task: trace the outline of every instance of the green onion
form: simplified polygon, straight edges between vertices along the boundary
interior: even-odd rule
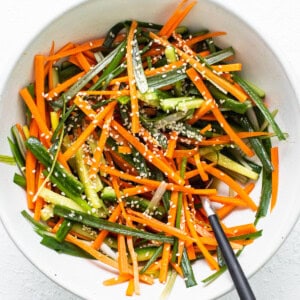
[[[174,238],[166,236],[162,234],[156,234],[136,229],[123,225],[104,220],[88,214],[73,210],[68,209],[68,208],[56,205],[54,208],[54,214],[65,218],[69,220],[78,222],[88,226],[94,227],[94,228],[107,230],[114,233],[127,235],[135,237],[143,238],[148,240],[152,240],[169,243],[173,244]]]

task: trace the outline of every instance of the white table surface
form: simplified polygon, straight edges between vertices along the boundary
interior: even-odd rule
[[[293,67],[300,84],[300,0],[265,0],[257,1],[245,0],[241,1],[235,0],[228,0],[224,1],[218,0],[237,13],[250,23],[255,25],[273,46],[279,48]],[[58,14],[81,1],[77,0],[51,1],[27,0],[12,0],[8,1],[1,1],[0,10],[1,43],[0,54],[0,85],[2,85],[16,57],[35,34]],[[10,239],[0,221],[0,299],[7,300],[24,299],[63,300],[78,299],[78,298],[51,281],[46,276],[42,274],[27,260]],[[298,221],[288,238],[276,254],[250,280],[252,286],[257,296],[257,299],[288,300],[300,299],[300,222]],[[220,298],[223,300],[232,300],[238,298],[236,293],[233,291]]]

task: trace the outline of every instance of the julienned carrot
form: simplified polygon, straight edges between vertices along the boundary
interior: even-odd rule
[[[204,84],[200,76],[195,69],[191,68],[186,71],[186,72],[199,91],[203,96],[204,97],[207,95],[209,103],[211,107],[211,110],[214,115],[218,121],[220,125],[229,136],[230,136],[231,140],[235,142],[240,148],[243,152],[249,156],[253,156],[254,152],[240,139],[236,133],[228,123],[216,104],[211,95],[209,91]]]
[[[36,164],[37,162],[35,156],[29,151],[27,151],[26,154],[25,172],[26,184],[27,204],[27,205],[30,210],[34,210],[34,206],[33,199],[36,192]],[[37,124],[35,120],[32,120],[30,127],[30,135],[33,136],[37,137],[38,135],[38,128]]]
[[[219,268],[217,261],[216,261],[203,244],[199,238],[199,237],[195,229],[195,225],[193,221],[192,216],[189,209],[186,197],[183,197],[183,202],[184,212],[186,215],[186,221],[191,234],[206,260],[212,269],[214,269],[218,270]]]
[[[126,244],[126,240],[124,235],[120,234],[119,233],[117,237],[118,253],[118,259],[119,271],[120,275],[128,274],[129,273],[128,262],[128,254]]]
[[[98,124],[111,110],[116,105],[116,101],[112,101],[100,112],[97,114],[95,118],[81,134],[71,146],[64,152],[63,156],[66,161],[68,161],[71,157],[75,155],[76,152],[83,144],[95,129],[98,125]]]
[[[23,88],[20,92],[20,94],[25,103],[35,119],[41,135],[45,138],[45,140],[49,142],[52,135],[47,126],[43,117],[29,92],[27,88]]]
[[[87,50],[94,49],[100,47],[103,43],[104,39],[99,39],[97,40],[91,41],[87,43],[85,43],[81,45],[75,46],[72,44],[68,44],[62,49],[55,54],[47,57],[46,58],[47,61],[56,61],[63,58],[83,52]],[[70,50],[70,46],[72,47]]]
[[[123,189],[123,193],[125,197],[135,196],[135,195],[147,193],[147,192],[152,191],[156,189],[156,187],[151,187],[144,185],[139,185],[132,187]]]
[[[63,82],[64,83],[59,84],[48,92],[46,95],[47,100],[51,100],[61,93],[62,92],[63,92],[73,85],[75,83],[86,73],[83,72],[81,72],[77,74]]]
[[[220,219],[222,219],[224,218],[234,210],[236,206],[231,204],[227,204],[222,207],[216,210],[216,213]],[[255,185],[253,182],[250,182],[244,189],[244,191],[248,194],[254,189]],[[240,196],[238,195],[234,197],[240,200]]]
[[[226,32],[216,31],[218,32],[209,32],[205,34],[199,35],[187,40],[186,43],[190,47],[199,42],[211,38],[223,35],[226,35]]]
[[[208,176],[203,167],[200,159],[200,155],[199,152],[195,154],[194,157],[195,162],[200,176],[203,182],[208,181]]]
[[[46,121],[46,109],[44,95],[44,76],[45,78],[44,62],[45,60],[43,55],[36,55],[34,60],[35,70],[35,90],[37,107],[41,116],[44,121]]]
[[[273,166],[272,177],[272,188],[271,203],[270,207],[271,211],[273,210],[276,204],[277,200],[279,183],[279,151],[278,147],[272,147],[271,150],[271,162]]]
[[[37,197],[35,202],[34,213],[34,219],[37,221],[39,221],[41,216],[41,211],[43,207],[44,203],[44,202],[43,198],[39,197]],[[44,178],[43,173],[44,167],[40,165],[37,169],[36,181],[36,185],[37,189],[37,191],[42,184],[43,184]]]
[[[249,98],[233,85],[229,82],[215,73],[205,66],[204,66],[196,59],[191,55],[183,51],[178,48],[176,48],[176,52],[180,57],[191,65],[205,78],[211,81],[233,95],[234,96],[239,100],[243,102]],[[166,47],[169,46],[173,46],[165,39],[161,38],[152,32],[148,33],[152,39],[156,42]]]
[[[113,117],[114,109],[116,102],[115,103],[112,107],[112,108],[107,114],[104,119],[104,123],[102,129],[99,140],[98,141],[96,149],[93,157],[91,166],[89,170],[89,175],[91,176],[95,176],[98,172],[98,166],[101,160],[102,155],[107,139],[109,136],[110,128],[110,124]]]
[[[174,151],[176,147],[176,144],[178,136],[178,132],[176,131],[172,131],[170,134],[170,136],[168,142],[168,146],[166,151],[165,154],[166,157],[171,159],[172,158],[173,158]]]
[[[238,63],[234,63],[236,64],[230,64],[216,65],[212,66],[212,69],[218,72],[230,72],[241,71],[242,69],[242,64]]]
[[[241,199],[245,201],[245,202],[251,209],[255,211],[257,210],[257,206],[254,202],[250,197],[238,183],[229,176],[223,172],[218,169],[211,166],[205,168],[206,172],[207,172],[220,180],[225,183],[236,192],[238,193],[241,198]]]
[[[196,3],[196,1],[192,2],[184,8],[184,5],[189,1],[187,0],[182,0],[177,7],[171,16],[161,29],[159,33],[159,35],[165,37],[165,38],[169,38],[172,34],[173,32],[178,26],[193,7]]]
[[[106,230],[102,230],[98,235],[92,245],[94,249],[99,250],[99,249],[101,246],[101,245],[108,234],[109,232]],[[120,205],[117,205],[114,209],[110,216],[108,220],[111,222],[116,222],[121,213],[121,209]]]
[[[165,243],[163,249],[162,255],[160,272],[159,277],[159,281],[163,283],[166,282],[167,278],[170,260],[171,246],[169,243]],[[171,204],[168,215],[168,221],[167,225],[172,226],[174,227],[176,218],[177,205],[178,199],[178,192],[173,192],[171,193],[170,202]]]
[[[247,207],[247,204],[243,201],[234,197],[230,197],[214,195],[212,196],[210,196],[209,199],[213,202],[215,202],[223,204],[228,204],[236,206]]]
[[[198,148],[194,148],[194,149],[185,150],[177,149],[179,150],[174,150],[173,154],[173,158],[186,157],[190,157],[195,155],[199,151]]]
[[[131,101],[131,124],[132,122],[131,129],[132,133],[135,134],[139,132],[140,125],[139,116],[139,109],[137,93],[137,88],[136,88],[133,63],[133,43],[135,42],[134,38],[135,34],[135,31],[137,27],[137,22],[133,20],[128,34],[127,41],[127,69],[129,85]]]

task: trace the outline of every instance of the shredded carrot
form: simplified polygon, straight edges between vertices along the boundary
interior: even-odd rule
[[[242,188],[238,183],[229,176],[223,172],[218,169],[211,166],[205,168],[206,172],[214,176],[225,183],[240,195],[241,199],[244,200],[247,205],[253,210],[257,210],[257,206],[250,197]]]
[[[127,253],[125,236],[121,234],[118,234],[117,238],[118,246],[118,257],[119,271],[120,275],[127,274],[129,273],[128,262],[128,258]]]
[[[184,8],[184,5],[189,1],[187,0],[182,0],[177,7],[171,16],[161,29],[159,33],[159,35],[165,37],[165,38],[169,38],[172,34],[173,32],[178,26],[186,16],[196,3],[196,1],[192,2]]]
[[[113,117],[114,109],[116,102],[114,102],[114,104],[111,108],[111,109],[107,114],[104,119],[104,122],[99,140],[98,141],[97,145],[92,162],[92,164],[89,170],[89,175],[92,176],[96,175],[98,171],[98,166],[100,163],[103,151],[108,137],[109,137],[110,125],[111,121]]]
[[[44,95],[44,72],[45,74],[44,65],[44,56],[42,55],[36,55],[35,58],[34,62],[35,66],[35,90],[37,107],[41,116],[44,121],[46,120],[46,111]]]
[[[203,167],[200,159],[200,155],[199,152],[195,154],[194,157],[195,162],[200,176],[203,182],[208,181],[208,176]]]
[[[172,158],[174,153],[175,147],[176,149],[176,144],[178,136],[178,132],[176,131],[172,131],[170,134],[170,136],[168,142],[168,146],[166,150],[165,155],[168,158]]]
[[[183,197],[183,203],[184,211],[186,215],[186,220],[187,224],[192,236],[194,239],[197,245],[201,251],[203,255],[212,269],[214,269],[218,270],[219,268],[217,261],[214,259],[207,249],[203,244],[200,239],[195,229],[194,223],[189,209],[186,197]]]
[[[217,31],[219,32],[210,32],[205,34],[199,35],[187,40],[186,43],[190,47],[197,43],[205,40],[211,38],[223,35],[226,35],[226,32],[221,32]]]
[[[27,203],[27,205],[30,210],[34,209],[34,205],[33,200],[36,190],[36,179],[35,181],[36,173],[36,159],[34,155],[29,151],[27,151],[26,154],[25,172],[26,182]],[[38,135],[38,131],[37,122],[33,119],[30,126],[30,135],[33,136],[37,137]]]
[[[106,230],[102,230],[98,235],[92,245],[94,249],[98,250],[101,246],[104,240],[108,234],[109,232]],[[112,222],[116,222],[117,221],[119,217],[121,212],[121,208],[120,205],[117,205],[114,209],[109,218],[108,221]]]
[[[167,279],[169,263],[170,263],[170,258],[171,246],[169,243],[165,243],[163,249],[162,255],[160,272],[159,277],[160,282],[164,283]],[[174,227],[176,218],[177,205],[178,199],[178,192],[173,191],[171,194],[170,203],[171,201],[172,205],[169,210],[168,217],[168,221],[167,225],[172,226]]]
[[[195,70],[191,68],[186,71],[186,72],[195,85],[202,94],[207,95],[208,99],[210,99],[211,109],[214,115],[220,124],[220,125],[231,138],[241,149],[243,151],[249,156],[253,156],[254,152],[240,139],[236,133],[228,123],[221,112],[210,94],[210,93],[204,84],[201,78]]]
[[[46,95],[47,100],[53,100],[53,98],[54,98],[62,92],[66,91],[66,90],[80,79],[84,74],[84,72],[81,72],[77,74],[63,82],[64,83],[59,84],[48,92]]]
[[[278,147],[272,147],[271,150],[271,162],[273,166],[272,177],[272,187],[271,204],[270,209],[273,210],[276,204],[277,200],[278,193],[279,179],[279,152]]]
[[[242,64],[238,63],[234,63],[236,64],[228,64],[216,65],[212,66],[212,69],[218,72],[230,72],[241,71],[242,69]]]
[[[127,41],[127,68],[129,84],[131,101],[131,112],[132,118],[131,116],[132,127],[131,129],[133,134],[135,134],[139,132],[140,123],[139,118],[139,107],[138,102],[137,91],[135,83],[135,79],[133,67],[133,60],[132,53],[133,51],[132,44],[134,40],[135,31],[138,25],[136,21],[132,21],[132,23],[128,34]]]
[[[236,206],[231,204],[227,204],[222,207],[216,210],[216,213],[220,219],[221,219],[225,218],[228,214],[234,210]],[[244,188],[245,193],[249,194],[254,188],[255,186],[254,182],[250,183]],[[235,198],[239,199],[240,198],[238,194]]]
[[[128,146],[118,146],[118,152],[121,154],[131,154],[132,152],[131,148]]]

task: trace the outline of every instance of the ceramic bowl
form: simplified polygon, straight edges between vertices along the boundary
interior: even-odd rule
[[[243,72],[246,77],[259,85],[266,91],[267,97],[266,101],[271,110],[278,109],[277,121],[289,136],[287,140],[279,144],[280,154],[280,181],[278,203],[274,211],[259,223],[258,229],[263,229],[263,236],[245,249],[239,259],[247,276],[251,276],[262,267],[267,260],[273,255],[286,238],[298,218],[300,209],[299,188],[290,177],[292,169],[296,178],[300,177],[300,162],[298,155],[300,130],[299,101],[291,81],[288,69],[280,56],[274,52],[255,29],[251,27],[243,20],[223,6],[212,1],[201,0],[194,8],[183,23],[194,29],[208,28],[213,31],[221,30],[229,33],[224,37],[217,39],[217,43],[223,46],[233,46],[236,51],[236,60],[243,63]],[[41,31],[24,50],[22,55],[16,59],[16,63],[3,88],[0,110],[0,133],[2,152],[10,153],[6,140],[14,123],[24,121],[23,106],[17,91],[32,79],[32,60],[35,53],[48,53],[50,41],[54,40],[58,48],[67,41],[81,42],[91,38],[103,37],[113,24],[126,19],[135,19],[161,23],[165,21],[174,7],[174,0],[131,0],[130,2],[122,0],[106,1],[91,1],[83,2],[58,17]],[[124,299],[126,286],[104,287],[102,281],[113,276],[96,262],[58,254],[40,245],[40,237],[32,230],[32,226],[19,213],[26,208],[25,193],[11,181],[16,168],[9,166],[1,166],[0,179],[0,212],[1,218],[12,239],[31,262],[52,280],[77,295],[85,299],[99,299],[103,294],[110,295],[109,299]],[[230,276],[226,273],[208,286],[203,286],[200,281],[211,272],[201,261],[194,266],[198,286],[187,289],[180,277],[176,282],[171,295],[171,299],[197,298],[206,299],[216,298],[229,291],[233,286]],[[135,299],[158,299],[164,287],[158,283],[153,286],[142,286],[141,294]],[[226,219],[226,224],[235,224],[242,220],[245,223],[253,220],[253,214],[247,212],[233,215]],[[255,200],[259,201],[259,191],[256,190],[252,195]]]

